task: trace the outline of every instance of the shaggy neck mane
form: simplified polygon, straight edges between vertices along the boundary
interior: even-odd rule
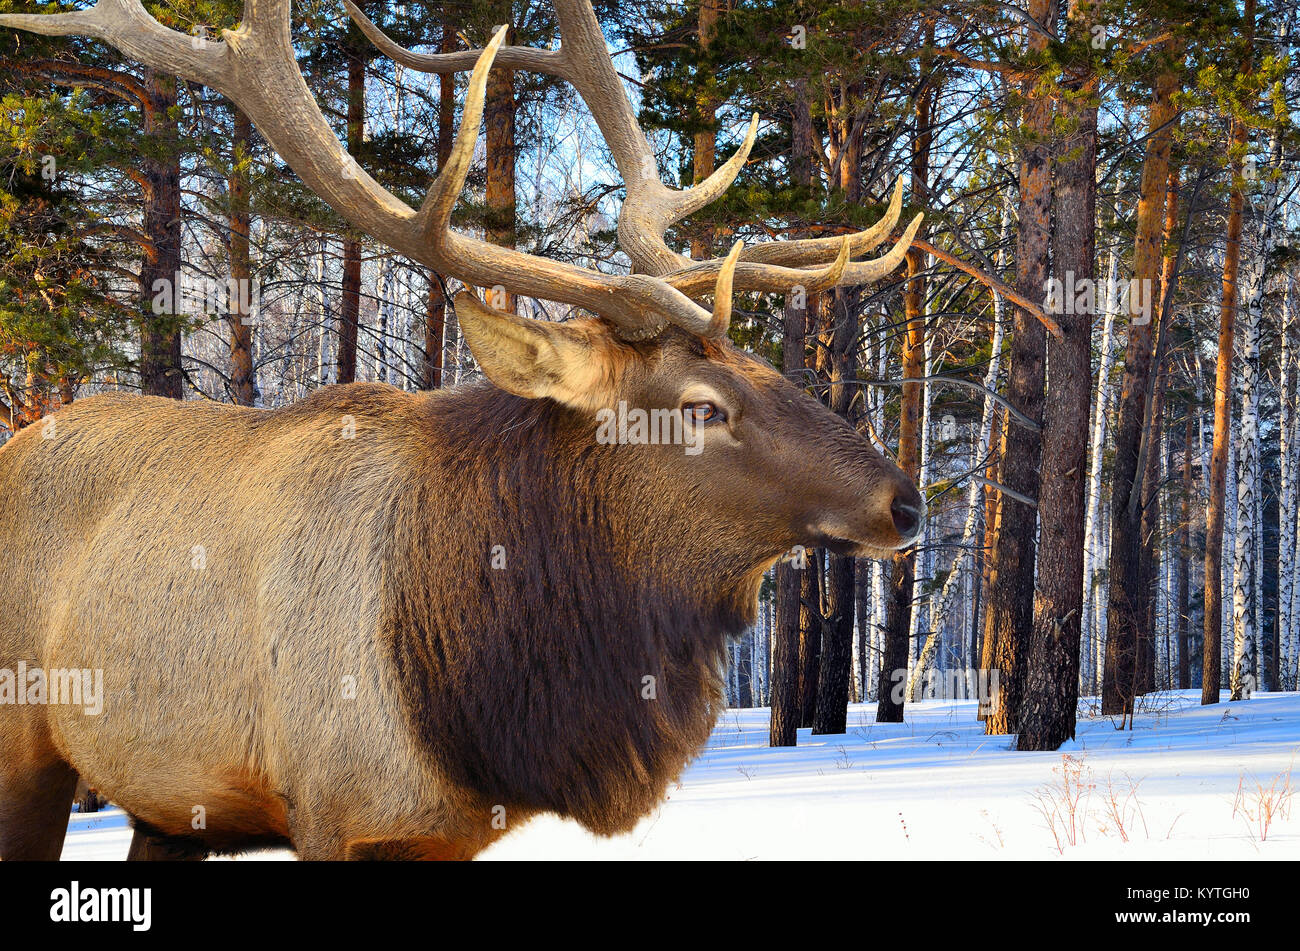
[[[724,549],[726,532],[691,530],[693,516],[651,481],[646,447],[597,445],[593,429],[550,400],[523,400],[486,385],[429,397],[419,477],[396,498],[385,584],[385,636],[416,733],[450,779],[495,804],[571,815],[595,832],[626,831],[653,806],[706,739],[720,709],[724,640],[753,623],[761,567],[743,565],[747,554]]]

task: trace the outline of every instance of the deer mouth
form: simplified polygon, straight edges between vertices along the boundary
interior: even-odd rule
[[[887,558],[915,543],[915,538],[902,539],[896,544],[882,544],[865,542],[833,535],[819,534],[811,546],[824,548],[835,555],[868,558]]]

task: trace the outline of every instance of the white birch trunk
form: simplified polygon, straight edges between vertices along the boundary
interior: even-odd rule
[[[1119,260],[1116,251],[1112,250],[1109,256],[1100,357],[1089,450],[1089,469],[1086,501],[1083,580],[1083,607],[1081,615],[1083,650],[1081,669],[1081,685],[1094,690],[1099,689],[1099,672],[1102,668],[1102,632],[1099,620],[1104,619],[1104,612],[1098,606],[1095,594],[1097,565],[1105,563],[1107,556],[1101,547],[1102,475],[1108,405],[1110,401],[1111,383],[1110,378],[1114,367],[1116,346],[1114,327],[1118,303]]]
[[[1224,506],[1224,552],[1234,552],[1237,529],[1238,496],[1235,491],[1225,491]],[[1237,468],[1239,429],[1229,418],[1228,433],[1229,438],[1227,472],[1236,474]],[[1235,592],[1235,557],[1223,557],[1222,562],[1222,592]],[[1234,645],[1234,611],[1224,610],[1221,619],[1221,645]],[[1220,649],[1221,683],[1230,683],[1233,653],[1225,649]]]
[[[1280,373],[1281,392],[1279,429],[1281,482],[1279,504],[1279,670],[1282,690],[1296,690],[1298,686],[1297,657],[1297,576],[1297,521],[1300,516],[1300,431],[1297,426],[1300,415],[1297,373],[1297,349],[1300,345],[1300,327],[1293,298],[1293,280],[1288,276],[1282,304],[1281,360]]]
[[[330,345],[332,329],[334,325],[334,316],[330,302],[326,284],[326,259],[327,239],[322,237],[319,242],[319,246],[315,261],[314,289],[318,305],[319,321],[319,339],[317,373],[318,385],[326,385],[333,382],[333,356]]]
[[[1267,279],[1266,268],[1276,232],[1283,226],[1278,214],[1280,177],[1269,174],[1262,188],[1255,240],[1243,272],[1242,289],[1243,311],[1241,326],[1242,361],[1239,374],[1239,443],[1236,469],[1237,485],[1237,521],[1235,535],[1233,606],[1233,656],[1230,697],[1241,700],[1258,687],[1258,648],[1262,595],[1259,577],[1262,530],[1260,487],[1259,374],[1263,297]],[[1269,148],[1270,168],[1278,169],[1281,159],[1281,139],[1274,134]]]

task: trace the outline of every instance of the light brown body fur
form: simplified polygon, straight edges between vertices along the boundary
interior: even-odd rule
[[[386,496],[419,452],[419,428],[396,425],[379,432],[367,416],[358,417],[356,439],[344,439],[344,413],[292,414],[110,395],[82,401],[55,417],[52,439],[33,426],[0,450],[0,508],[6,519],[3,583],[0,587],[0,667],[103,668],[108,699],[98,717],[68,705],[0,707],[0,846],[39,830],[24,831],[15,791],[34,785],[49,787],[50,820],[66,826],[72,779],[53,784],[39,775],[75,769],[150,826],[169,835],[194,837],[194,807],[203,807],[213,847],[236,847],[250,840],[290,840],[308,857],[341,857],[350,838],[415,837],[431,828],[482,843],[491,836],[488,821],[464,822],[465,797],[449,793],[431,762],[415,747],[377,650],[380,562],[387,531]],[[422,399],[388,391],[380,399],[390,424]],[[346,700],[341,685],[345,676],[355,677],[357,698]]]

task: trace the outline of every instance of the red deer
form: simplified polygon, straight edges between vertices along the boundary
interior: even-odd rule
[[[882,258],[852,261],[894,232],[902,190],[878,225],[852,236],[734,247],[726,259],[692,262],[668,248],[665,228],[720,195],[743,165],[756,133],[712,178],[681,192],[662,185],[587,0],[556,0],[564,45],[548,51],[503,46],[504,27],[484,50],[424,57],[396,47],[353,8],[358,24],[389,54],[426,71],[473,70],[452,157],[417,212],[352,164],[300,78],[290,41],[288,0],[248,0],[241,27],[205,44],[160,26],[135,0],[102,0],[89,12],[0,16],[0,26],[102,38],[140,62],[203,82],[238,103],[303,180],[357,227],[413,259],[465,283],[575,305],[595,315],[556,324],[492,310],[467,290],[455,300],[464,336],[489,382],[417,395],[383,385],[328,386],[295,405],[271,410],[113,394],[90,397],[19,433],[1,451],[0,668],[102,670],[105,696],[97,716],[69,703],[0,706],[0,858],[57,859],[78,776],[132,815],[141,856],[179,856],[289,844],[302,858],[468,858],[535,814],[554,811],[604,835],[629,829],[647,813],[705,740],[720,710],[725,641],[753,624],[762,574],[798,544],[875,557],[911,544],[924,510],[919,490],[845,421],[727,338],[733,290],[781,293],[876,281],[899,266],[920,216]],[[582,94],[609,143],[628,190],[617,228],[635,274],[610,275],[492,245],[447,227],[479,132],[487,73],[493,63],[559,74]],[[598,416],[619,405],[680,414],[698,452],[661,442],[631,446],[597,438]]]

